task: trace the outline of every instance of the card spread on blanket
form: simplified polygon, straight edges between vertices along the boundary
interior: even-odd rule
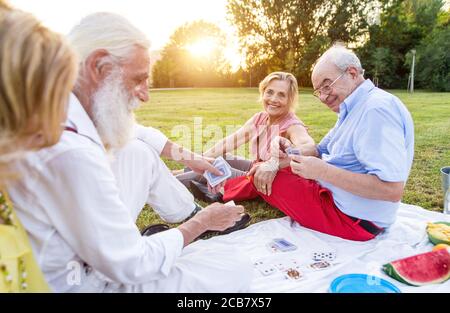
[[[273,263],[275,264],[273,265],[281,271],[289,269],[300,269],[300,264],[297,260],[293,259],[289,259],[291,260],[281,260],[277,262]]]
[[[294,259],[289,259],[287,260],[281,260],[273,263],[263,260],[258,260],[254,262],[255,268],[264,276],[268,276],[277,273],[281,273],[285,279],[292,281],[297,281],[301,280],[305,277],[304,273],[301,269],[301,265],[299,261]]]
[[[304,274],[298,269],[289,268],[289,269],[284,270],[282,271],[284,275],[285,278],[291,281],[298,281],[303,279],[304,278],[305,278]]]
[[[315,263],[308,264],[308,268],[314,271],[317,271],[326,269],[332,266],[332,264],[326,261],[319,261],[317,262],[313,262]]]
[[[262,260],[259,260],[254,263],[255,268],[262,274],[262,275],[267,276],[272,274],[276,272],[276,268],[273,265],[266,262]]]
[[[236,247],[245,256],[254,262],[261,259],[272,266],[266,267],[268,275],[263,275],[255,266],[251,266],[253,278],[248,292],[255,293],[302,292],[312,293],[329,292],[331,281],[342,275],[352,273],[365,274],[371,277],[380,277],[394,284],[404,293],[448,293],[450,289],[450,279],[445,282],[417,287],[398,282],[390,278],[382,270],[383,264],[432,250],[433,246],[426,233],[427,223],[431,221],[441,221],[450,222],[450,216],[441,213],[425,210],[419,207],[401,203],[399,209],[396,222],[376,238],[365,242],[356,242],[328,235],[306,228],[286,217],[256,223],[244,229],[229,235],[214,237],[206,241],[202,239],[190,245],[191,249],[221,249],[225,245]],[[297,246],[297,251],[271,253],[265,246],[275,238],[284,238]],[[301,265],[299,269],[293,266],[305,278],[298,280],[290,280],[283,271],[291,258]],[[300,276],[294,271],[289,271],[290,278]],[[334,253],[334,260],[321,260],[326,257],[333,258]],[[374,279],[369,282],[374,283],[379,282]]]
[[[315,261],[326,261],[330,262],[335,260],[336,258],[336,252],[332,250],[322,250],[324,251],[317,250],[319,251],[314,251],[312,254],[312,259]]]

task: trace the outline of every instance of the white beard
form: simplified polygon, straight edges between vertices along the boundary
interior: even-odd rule
[[[126,145],[132,137],[135,122],[135,118],[132,110],[136,108],[139,104],[138,100],[127,92],[124,86],[121,71],[115,70],[108,76],[100,87],[95,93],[92,98],[93,104],[93,122],[103,143],[108,151],[119,149]]]

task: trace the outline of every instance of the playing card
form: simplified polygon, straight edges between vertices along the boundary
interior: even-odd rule
[[[282,274],[283,272],[285,278],[291,281],[298,281],[304,278],[304,276],[303,272],[296,268],[289,268],[282,271]]]
[[[255,268],[263,275],[266,276],[270,275],[276,272],[276,268],[272,265],[265,262],[266,261],[259,260],[254,263]]]
[[[327,261],[329,262],[335,260],[336,256],[336,252],[332,251],[316,251],[312,253],[312,259],[315,261]]]
[[[293,259],[289,260],[281,260],[277,262],[273,263],[273,264],[278,270],[282,271],[290,268],[295,269],[300,269],[300,263],[296,260]]]
[[[295,245],[283,238],[277,238],[273,239],[272,243],[276,245],[277,249],[284,252],[296,250],[297,248]]]
[[[267,246],[268,250],[274,253],[277,252],[287,252],[292,251],[298,249],[295,245],[283,238],[276,238],[274,239],[265,245]]]
[[[222,157],[218,157],[213,163],[213,166],[217,169],[223,173],[223,175],[222,176],[218,176],[206,171],[203,176],[207,179],[208,182],[211,187],[214,187],[231,177],[231,167]]]
[[[267,249],[271,252],[274,253],[281,252],[273,242],[270,242],[266,244]]]
[[[300,149],[291,147],[289,147],[286,149],[286,153],[289,155],[301,155]]]
[[[313,262],[315,263],[308,264],[308,268],[315,271],[322,270],[326,269],[332,266],[332,264],[326,261],[319,261],[317,262]]]

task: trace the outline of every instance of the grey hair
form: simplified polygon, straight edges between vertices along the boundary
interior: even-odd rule
[[[320,57],[319,61],[323,59],[327,59],[337,66],[341,71],[345,71],[349,66],[355,67],[359,72],[362,76],[364,74],[364,70],[359,59],[353,51],[347,48],[341,44],[335,44],[330,48]]]
[[[104,49],[108,51],[112,58],[120,60],[125,58],[138,46],[149,49],[151,44],[145,34],[133,25],[125,18],[117,14],[102,12],[91,14],[85,17],[72,29],[68,35],[68,39],[77,53],[81,64],[84,63],[88,56],[97,49]]]

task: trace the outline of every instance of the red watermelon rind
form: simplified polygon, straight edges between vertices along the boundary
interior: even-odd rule
[[[429,234],[427,230],[428,237],[431,242],[435,245],[443,243],[444,244],[450,245],[450,241],[442,240],[435,237]],[[435,222],[432,224],[444,224],[450,226],[450,223],[448,222]]]
[[[395,279],[403,283],[413,286],[421,286],[431,284],[435,284],[444,282],[450,278],[450,253],[445,249],[440,249],[442,250],[433,251],[409,257],[391,262],[387,264],[383,265],[383,270],[386,274]],[[441,266],[448,271],[447,272],[433,280],[420,282],[415,280],[411,277],[410,278],[406,277],[405,273],[401,274],[402,267],[409,262],[415,262],[417,263],[421,261],[423,262],[425,258],[429,258],[430,263],[436,258],[437,258],[442,262]],[[425,268],[421,270],[424,272],[429,272],[433,269],[425,269]],[[411,267],[415,266],[415,264],[410,264]]]

